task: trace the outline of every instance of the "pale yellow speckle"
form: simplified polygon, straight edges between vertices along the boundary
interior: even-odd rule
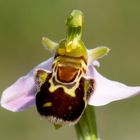
[[[70,110],[73,108],[70,106],[67,108]]]
[[[52,106],[52,102],[47,102],[42,106],[45,107],[51,107]]]

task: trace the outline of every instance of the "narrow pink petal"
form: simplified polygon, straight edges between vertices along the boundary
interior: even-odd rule
[[[98,60],[94,60],[93,63],[94,66],[100,67],[100,62]]]
[[[126,85],[116,81],[112,81],[104,77],[96,71],[96,70],[93,66],[89,66],[89,69],[87,77],[92,77],[95,81],[95,89],[93,94],[92,94],[90,99],[88,103],[90,105],[99,106],[107,104],[113,101],[119,100],[134,96],[140,93],[140,86],[128,86]]]
[[[50,58],[50,59],[43,62],[37,66],[26,75],[20,78],[13,84],[5,90],[3,91],[1,99],[1,106],[8,110],[15,112],[18,111],[22,111],[26,109],[35,105],[35,94],[37,91],[37,85],[35,84],[34,73],[35,69],[42,68],[47,69],[45,70],[51,71],[52,67],[51,69],[53,58]]]

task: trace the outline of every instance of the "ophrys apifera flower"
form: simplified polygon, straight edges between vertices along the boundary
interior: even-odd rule
[[[92,49],[87,49],[81,39],[83,27],[83,16],[82,11],[74,10],[67,19],[66,22],[68,29],[66,38],[62,40],[58,43],[54,42],[49,39],[45,37],[42,40],[43,45],[53,54],[52,58],[45,61],[38,65],[26,75],[20,78],[12,85],[5,90],[4,91],[1,98],[1,106],[13,112],[22,111],[32,106],[36,106],[37,110],[41,116],[49,120],[55,124],[75,124],[79,120],[87,105],[87,104],[97,106],[104,105],[114,101],[124,99],[136,95],[140,92],[140,86],[131,87],[118,82],[109,80],[98,73],[94,66],[95,65],[99,64],[98,59],[106,55],[110,50],[106,47],[99,47]]]

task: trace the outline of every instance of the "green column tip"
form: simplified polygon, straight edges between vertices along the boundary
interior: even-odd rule
[[[83,15],[82,11],[78,10],[73,10],[66,20],[66,25],[68,25],[70,27],[82,27],[83,23]]]

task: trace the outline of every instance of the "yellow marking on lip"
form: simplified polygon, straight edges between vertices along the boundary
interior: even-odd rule
[[[73,62],[74,64],[74,60],[78,61],[72,66],[76,69],[79,69],[77,75],[74,80],[70,83],[68,84],[74,84],[72,88],[70,88],[70,89],[66,87],[67,83],[63,82],[61,82],[61,81],[57,79],[57,69],[58,65],[61,66],[61,65],[66,66],[70,63],[67,64],[59,63],[60,60],[64,60],[63,61],[65,60],[64,57],[59,57],[55,59],[53,63],[53,68],[52,75],[48,82],[50,83],[50,85],[49,89],[50,93],[55,93],[53,92],[59,88],[63,88],[64,92],[72,97],[76,97],[75,90],[76,92],[76,90],[79,86],[81,78],[85,73],[83,71],[83,67],[86,70],[87,67],[85,63],[82,59],[77,60],[77,59],[72,60],[74,59],[71,58],[68,62],[73,61]],[[59,85],[54,85],[53,80],[54,77],[55,79],[55,81],[59,83],[61,84]],[[82,66],[80,67],[76,68],[78,67],[75,65],[79,64]]]
[[[68,109],[71,110],[72,108],[72,106],[69,106]]]
[[[42,106],[45,107],[51,107],[52,106],[52,102],[47,102]]]

